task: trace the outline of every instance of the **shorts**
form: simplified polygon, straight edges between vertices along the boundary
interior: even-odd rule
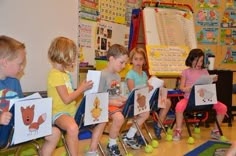
[[[55,122],[61,115],[65,115],[72,116],[67,112],[58,112],[60,113],[56,113],[56,114],[52,116],[52,123],[55,124]]]
[[[109,105],[108,109],[109,113],[109,117],[110,116],[115,113],[118,112],[122,112],[123,108],[124,107],[111,106]]]

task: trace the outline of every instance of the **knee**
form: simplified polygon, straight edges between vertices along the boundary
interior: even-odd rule
[[[61,131],[56,127],[52,127],[52,134],[50,135],[45,137],[45,140],[48,141],[58,142],[61,136]]]
[[[227,106],[224,104],[220,102],[219,102],[213,106],[216,106],[214,107],[216,108],[212,107],[216,110],[217,114],[226,114],[227,112]]]
[[[124,116],[122,114],[118,114],[113,117],[113,121],[117,124],[122,125],[124,122]]]
[[[145,113],[141,113],[140,116],[141,118],[146,120],[147,119],[149,118],[150,114],[149,112],[143,112]]]
[[[77,124],[72,124],[66,128],[66,131],[68,135],[73,136],[77,136],[79,132],[79,128],[78,128]]]

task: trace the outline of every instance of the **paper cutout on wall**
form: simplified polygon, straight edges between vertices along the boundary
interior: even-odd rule
[[[235,63],[236,63],[236,49],[232,49],[234,48],[229,46],[225,48],[227,49],[222,51],[226,51],[224,59],[223,58],[222,63],[230,64]]]
[[[229,8],[231,9],[226,9],[223,14],[222,16],[221,25],[222,28],[236,28],[236,9],[234,8]]]
[[[196,24],[200,26],[210,26],[217,27],[219,24],[219,12],[216,10],[211,9],[211,10],[206,9],[202,9],[198,11],[196,15]]]
[[[220,0],[198,0],[197,3],[197,7],[200,8],[209,8],[207,9],[212,8],[218,8],[220,5]]]
[[[217,44],[218,30],[218,28],[203,28],[198,32],[197,33],[197,41],[202,44]]]
[[[222,28],[220,34],[220,38],[221,36],[220,40],[220,44],[223,45],[236,45],[236,29],[229,29],[231,28],[226,29]]]

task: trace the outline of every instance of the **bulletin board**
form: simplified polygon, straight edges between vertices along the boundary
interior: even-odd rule
[[[56,37],[60,36],[64,36],[69,38],[73,40],[77,43],[78,31],[78,0],[41,0],[37,1],[27,0],[13,1],[5,0],[1,0],[0,3],[0,35],[5,35],[10,36],[26,44],[27,62],[23,77],[20,79],[22,86],[23,91],[25,92],[46,91],[47,87],[47,76],[51,66],[49,63],[47,53],[48,55],[48,49],[52,40]],[[74,85],[76,88],[77,82],[77,70],[76,68],[73,74]]]
[[[171,75],[169,76],[179,75],[182,70],[186,68],[185,64],[185,60],[190,50],[197,47],[193,18],[192,12],[173,8],[146,7],[143,11],[144,35],[145,33],[147,56],[148,57],[149,73],[152,75],[162,76],[165,75]]]

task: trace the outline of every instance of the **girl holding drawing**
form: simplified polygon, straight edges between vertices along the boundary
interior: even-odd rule
[[[181,139],[181,135],[183,118],[183,113],[186,108],[191,89],[195,82],[203,75],[209,75],[208,71],[204,68],[204,52],[200,49],[192,49],[189,54],[184,64],[190,68],[188,68],[182,71],[180,84],[180,88],[185,94],[184,93],[184,98],[180,100],[177,104],[175,108],[176,114],[176,128],[174,132],[173,140],[177,141]],[[217,103],[213,105],[213,109],[215,109],[217,114],[217,119],[219,123],[220,124],[221,124],[227,111],[227,107],[222,103],[221,102],[217,102]],[[215,126],[211,133],[211,137],[215,139],[220,139],[220,134],[218,129],[216,125]],[[218,77],[216,75],[213,79],[213,81],[217,81]]]
[[[132,64],[133,65],[131,70],[127,73],[126,78],[127,85],[130,92],[136,87],[144,85],[146,85],[149,87],[149,91],[151,91],[152,90],[154,86],[149,85],[148,80],[147,74],[143,71],[143,68],[146,62],[146,53],[144,49],[142,48],[135,48],[133,49],[132,49],[129,56],[130,56],[130,60]],[[126,135],[125,135],[123,139],[126,144],[134,149],[139,149],[141,145],[145,145],[143,140],[141,136],[138,134],[136,134],[137,130],[135,126],[136,125],[134,125],[130,127],[130,128]],[[139,126],[142,126],[144,122],[148,119],[150,113],[149,111],[147,112],[143,112],[135,117]],[[162,120],[166,119],[165,118],[165,116],[168,111],[170,107],[171,103],[167,103],[166,109],[167,111],[163,113],[163,111],[162,110],[163,117],[162,115]],[[158,136],[160,136],[161,130],[159,129]],[[158,125],[156,125],[158,128]]]
[[[48,97],[52,97],[53,101],[53,121],[55,125],[66,131],[66,141],[68,145],[71,156],[78,156],[78,142],[79,144],[78,137],[79,129],[77,124],[74,118],[77,108],[76,103],[76,99],[85,91],[92,88],[94,82],[90,81],[84,81],[80,84],[76,90],[73,90],[72,85],[72,81],[69,72],[72,71],[77,57],[77,47],[75,43],[71,40],[67,38],[63,37],[58,37],[53,40],[49,48],[48,53],[49,60],[51,61],[52,67],[48,75],[48,79],[47,83],[48,87],[47,91],[48,93]],[[96,140],[91,141],[90,150],[96,151],[99,137],[97,136],[93,136]],[[93,135],[98,133],[94,132]]]

